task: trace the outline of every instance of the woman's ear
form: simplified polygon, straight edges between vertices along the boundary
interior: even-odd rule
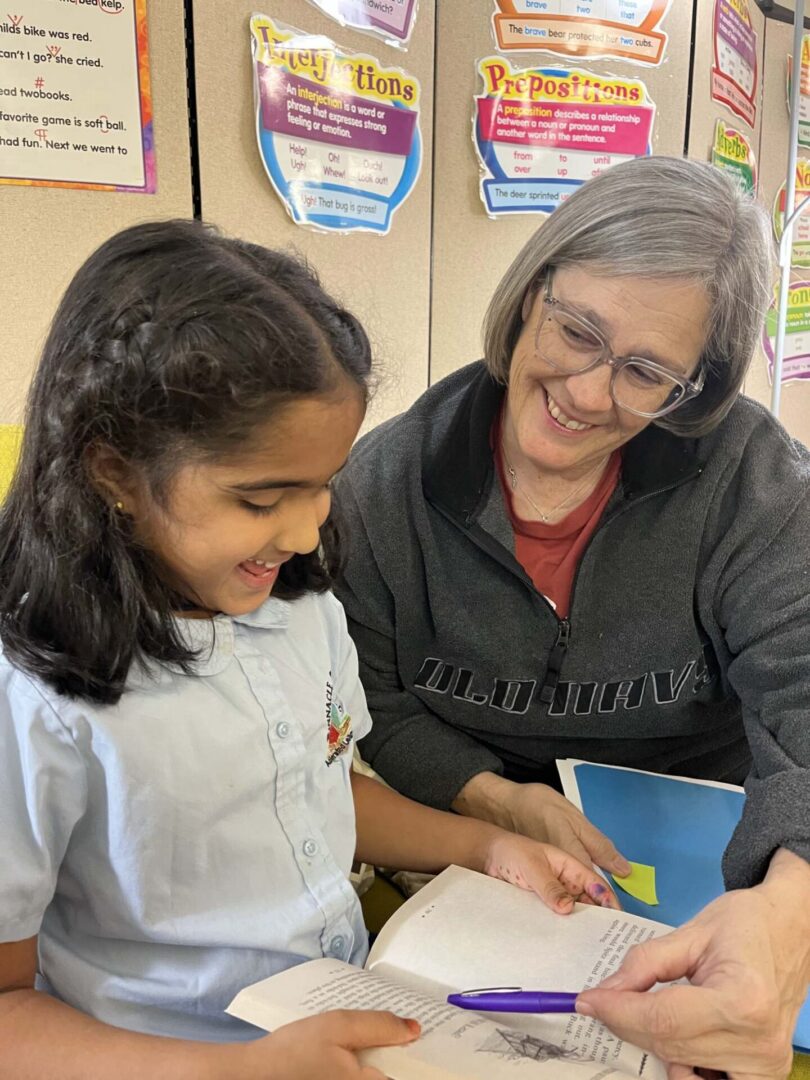
[[[99,494],[110,506],[135,516],[138,487],[132,467],[123,459],[119,453],[104,443],[99,442],[92,445],[86,450],[84,464],[91,482]]]

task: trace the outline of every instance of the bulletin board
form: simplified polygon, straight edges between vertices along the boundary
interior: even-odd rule
[[[370,425],[407,408],[428,385],[431,252],[431,166],[435,0],[420,0],[415,26],[406,53],[334,22],[305,0],[275,0],[262,6],[261,0],[194,0],[195,53],[202,215],[228,232],[268,246],[295,250],[313,262],[326,288],[335,294],[360,318],[370,335],[382,377],[366,423]],[[313,34],[325,34],[342,47],[357,53],[371,53],[387,66],[403,68],[421,83],[421,134],[425,151],[420,175],[412,192],[396,212],[387,236],[368,233],[324,234],[294,224],[269,182],[257,150],[248,22],[253,11],[271,15],[274,20]]]
[[[762,115],[764,119],[759,131],[760,197],[769,212],[774,204],[778,189],[785,179],[789,126],[786,99],[785,65],[787,56],[792,50],[792,25],[769,19],[766,23],[764,35],[764,62],[767,76],[763,84]],[[792,435],[810,447],[810,381],[802,379],[783,383],[780,407],[780,420]],[[765,355],[760,349],[749,371],[744,391],[767,406],[770,402],[771,388]],[[807,280],[810,276],[810,270],[794,268],[791,273],[792,281]],[[800,150],[800,154],[810,157],[810,150]]]
[[[494,6],[491,0],[443,0],[439,6],[437,33],[436,109],[433,256],[434,283],[431,313],[432,334],[430,378],[432,383],[481,355],[481,323],[494,288],[525,241],[544,219],[541,215],[515,214],[493,220],[486,215],[479,193],[479,171],[473,147],[471,121],[474,95],[481,92],[476,60],[496,53],[490,22]],[[653,153],[681,155],[684,150],[693,0],[676,0],[663,24],[670,41],[663,63],[654,68],[617,61],[592,61],[578,57],[575,64],[597,74],[643,79],[658,110],[652,140]],[[560,67],[566,62],[545,53],[510,52],[510,62],[528,67]]]
[[[118,230],[147,219],[192,216],[192,210],[183,9],[181,3],[149,0],[147,11],[154,119],[157,178],[157,192],[151,195],[41,187],[4,186],[0,195],[0,226],[3,271],[0,275],[0,305],[5,315],[0,343],[0,424],[19,424],[28,387],[52,316],[61,295],[76,269],[92,250]]]

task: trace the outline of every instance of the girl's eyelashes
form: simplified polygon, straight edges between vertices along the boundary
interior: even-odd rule
[[[268,506],[257,505],[245,500],[240,500],[240,505],[251,513],[262,516],[270,515],[278,511],[278,503]]]

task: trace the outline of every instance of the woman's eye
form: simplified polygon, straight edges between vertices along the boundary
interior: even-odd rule
[[[571,343],[580,346],[591,349],[599,349],[599,342],[594,339],[593,336],[584,331],[575,328],[566,324],[563,328],[565,335]]]
[[[278,504],[274,504],[270,506],[263,506],[251,503],[245,500],[240,500],[240,505],[251,513],[261,516],[271,515],[277,511]]]

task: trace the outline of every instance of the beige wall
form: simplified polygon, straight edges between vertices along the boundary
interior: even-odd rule
[[[203,215],[226,230],[271,245],[298,249],[314,263],[328,288],[341,296],[367,324],[380,362],[382,384],[368,423],[405,409],[426,386],[480,354],[480,326],[485,307],[499,277],[542,218],[523,214],[491,221],[480,202],[478,166],[471,138],[472,98],[478,90],[475,62],[494,50],[490,27],[491,0],[420,0],[415,32],[406,53],[336,24],[304,0],[229,0],[226,19],[222,0],[195,0],[196,69]],[[409,198],[395,214],[389,235],[325,235],[294,225],[265,176],[255,139],[248,19],[253,10],[262,10],[283,22],[329,35],[350,50],[368,52],[419,77],[422,87],[421,127],[425,150],[421,176]],[[96,245],[116,230],[140,220],[192,213],[181,0],[148,0],[159,192],[150,196],[7,186],[0,188],[0,300],[5,316],[0,345],[0,423],[16,423],[44,334],[60,294],[76,267]],[[658,109],[653,151],[679,155],[685,143],[687,85],[693,0],[676,0],[664,26],[671,39],[664,64],[657,68],[615,63],[582,63],[593,70],[644,78]],[[765,86],[753,139],[759,150],[761,194],[770,209],[785,168],[787,123],[784,95],[784,63],[791,41],[790,26],[764,20],[752,0],[751,7],[764,64],[759,83]],[[695,0],[697,24],[688,152],[701,159],[708,157],[715,121],[720,115],[744,129],[729,110],[709,99],[713,0]],[[810,444],[810,383],[785,384],[782,418],[792,433]],[[770,395],[764,360],[760,355],[752,365],[747,391],[766,403]],[[543,54],[514,54],[513,63],[558,63]]]
[[[203,216],[231,233],[270,246],[295,248],[313,262],[328,289],[338,295],[362,319],[375,344],[383,379],[368,421],[372,423],[406,408],[426,386],[428,380],[433,97],[434,31],[434,0],[420,0],[417,21],[406,54],[359,32],[344,29],[302,0],[228,0],[228,18],[222,19],[223,0],[195,0],[195,50]],[[323,234],[294,224],[267,179],[256,143],[248,18],[254,11],[270,15],[276,20],[315,33],[325,33],[350,51],[371,53],[387,65],[402,67],[421,81],[421,127],[424,149],[422,172],[411,195],[394,214],[390,234]]]
[[[192,205],[182,5],[164,0],[148,0],[148,11],[157,173],[157,194],[146,195],[39,187],[0,186],[0,309],[3,313],[0,341],[0,423],[18,423],[27,389],[48,326],[61,294],[77,268],[93,249],[116,231],[143,220],[192,215]]]

